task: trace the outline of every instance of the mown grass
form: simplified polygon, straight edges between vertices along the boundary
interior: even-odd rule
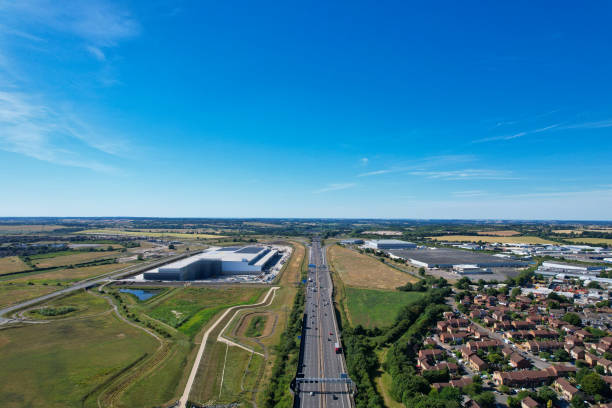
[[[351,287],[346,287],[345,292],[350,321],[352,326],[362,325],[367,328],[381,327],[386,327],[392,324],[399,310],[404,306],[422,298],[424,293],[416,292],[406,292],[355,288]]]
[[[48,407],[57,408],[81,406],[83,398],[91,391],[144,355],[155,351],[158,342],[145,333],[121,321],[111,314],[103,314],[91,318],[59,320],[48,324],[39,324],[0,330],[0,400],[3,408],[22,407]]]

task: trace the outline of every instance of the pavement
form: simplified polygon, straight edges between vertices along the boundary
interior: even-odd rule
[[[342,374],[347,372],[343,352],[336,352],[335,343],[341,344],[340,335],[332,302],[333,287],[327,264],[324,247],[322,248],[319,240],[315,238],[310,248],[309,260],[315,267],[309,268],[309,279],[306,296],[305,312],[306,322],[302,342],[302,360],[298,372],[305,378],[340,378]],[[351,408],[353,404],[351,396],[346,385],[325,383],[320,383],[301,384],[296,396],[296,405],[302,408]]]

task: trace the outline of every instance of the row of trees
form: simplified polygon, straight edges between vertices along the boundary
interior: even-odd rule
[[[300,345],[296,338],[302,333],[303,316],[305,300],[305,289],[304,285],[300,285],[287,323],[287,329],[282,333],[279,344],[276,348],[277,355],[272,372],[271,378],[264,395],[264,408],[291,408],[293,405],[293,398],[288,391],[291,380],[294,378],[297,368]]]

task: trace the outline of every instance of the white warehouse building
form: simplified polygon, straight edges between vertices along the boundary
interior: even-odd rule
[[[237,275],[260,274],[272,263],[277,259],[279,254],[278,250],[271,247],[255,246],[247,246],[243,247],[223,247],[211,248],[202,253],[164,265],[144,273],[144,280],[176,280],[181,281],[205,279],[213,276],[226,275]]]
[[[402,249],[413,249],[417,247],[417,245],[413,243],[405,241],[393,239],[382,239],[380,240],[369,240],[365,242],[364,246],[370,248],[379,250]]]

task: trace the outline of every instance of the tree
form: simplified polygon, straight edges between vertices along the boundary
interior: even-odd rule
[[[606,393],[608,387],[605,381],[596,373],[592,372],[583,376],[580,382],[581,388],[584,392],[590,395],[594,395],[598,394],[602,395]]]
[[[176,248],[174,244],[170,244],[168,247],[168,249],[175,250],[173,249],[177,249]]]
[[[561,362],[570,360],[570,357],[568,353],[563,349],[558,349],[554,351],[553,355],[555,360]]]
[[[418,271],[419,275],[421,276],[425,276],[426,270],[425,272],[425,268],[421,267],[420,267]]]
[[[521,294],[521,290],[520,287],[514,287],[511,292],[511,297],[514,298],[515,298]]]
[[[462,277],[461,279],[456,282],[455,286],[457,289],[468,290],[470,287],[471,281],[470,279],[466,277]]]
[[[495,407],[495,397],[493,393],[489,391],[480,394],[475,397],[474,400],[483,408],[491,408]]]
[[[557,400],[557,396],[556,392],[549,387],[546,386],[539,389],[538,394],[537,396],[539,401],[545,402],[552,401],[551,404],[555,403]]]
[[[594,281],[591,281],[587,286],[588,288],[593,289],[602,289],[598,282]]]
[[[588,408],[588,406],[579,395],[576,395],[572,398],[571,403],[571,407],[574,408]]]
[[[575,313],[567,313],[563,316],[562,320],[566,322],[575,326],[580,326],[582,322],[581,318]]]

